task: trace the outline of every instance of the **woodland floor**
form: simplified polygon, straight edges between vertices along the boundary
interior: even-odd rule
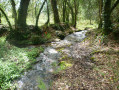
[[[105,39],[104,42],[101,38],[101,35],[96,35],[97,32],[93,30],[91,30],[88,34],[88,38],[87,38],[83,41],[80,43],[76,43],[76,44],[71,47],[73,47],[71,53],[72,51],[72,57],[63,59],[63,60],[60,61],[69,62],[73,65],[70,67],[69,67],[65,70],[61,71],[58,73],[53,75],[53,80],[54,82],[52,83],[51,90],[119,90],[119,43],[114,41],[115,40]],[[64,55],[63,53],[62,55]]]
[[[87,34],[87,38],[86,38],[81,42],[75,42],[75,40],[73,44],[69,44],[69,42],[67,46],[67,42],[64,41],[66,40],[56,41],[52,41],[55,43],[59,46],[63,44],[66,46],[64,47],[65,46],[58,48],[52,48],[52,49],[57,51],[59,55],[60,52],[61,54],[60,60],[59,58],[58,60],[58,65],[55,63],[52,64],[52,67],[60,67],[59,70],[58,70],[51,72],[52,76],[51,74],[50,80],[52,80],[50,90],[119,90],[119,41],[111,39],[111,38],[104,36],[101,35],[100,31],[96,29],[97,30],[89,30]],[[28,83],[30,79],[30,84],[37,79],[32,75],[36,75],[36,72],[38,73],[38,77],[42,72],[40,72],[40,67],[39,69],[35,68],[35,73],[33,72],[32,72],[31,67],[33,64],[25,64],[25,60],[23,63],[23,65],[22,66],[20,60],[22,55],[18,57],[17,53],[21,53],[22,51],[24,58],[25,56],[24,52],[26,52],[26,50],[21,50],[18,49],[19,52],[18,52],[10,53],[10,57],[15,53],[15,59],[12,58],[11,61],[18,59],[19,63],[17,67],[19,71],[20,68],[18,67],[25,67],[29,65],[32,73],[30,74],[31,77],[35,78],[35,80],[27,77],[28,76],[28,75],[24,76],[29,79],[28,81]],[[52,43],[47,43],[47,45],[43,48],[49,47],[53,47]],[[16,51],[18,51],[13,48],[14,47],[8,45],[2,48],[6,49],[5,48],[5,47],[12,48]],[[36,66],[38,66],[42,65],[41,62],[41,60],[39,60]],[[35,55],[36,56],[39,55],[40,51],[38,53],[36,49],[35,52],[31,52],[36,54]],[[55,59],[57,55],[53,55],[52,53],[50,56],[52,60],[53,56]],[[39,83],[39,86],[44,88],[46,86],[43,84]],[[45,60],[44,58],[44,61],[46,61],[50,59],[46,54],[47,59]],[[17,89],[20,90],[30,90],[28,89]],[[49,62],[47,62],[46,65],[47,67],[49,64]],[[54,35],[50,35],[53,36],[53,40],[55,38]],[[35,47],[39,47],[39,45],[37,46],[32,46]],[[34,90],[40,90],[38,89],[31,89]],[[53,34],[55,33],[51,32],[49,33]],[[31,55],[34,56],[34,55],[30,53],[30,55]],[[32,59],[31,56],[29,60]],[[9,71],[9,66],[6,70],[8,69]],[[67,37],[67,32],[65,32],[66,34]],[[45,89],[40,89],[43,90],[47,90]],[[31,48],[29,49],[33,49],[35,48]],[[44,48],[43,50],[40,50],[43,52]],[[60,42],[61,43],[56,43],[58,42]],[[26,55],[28,54],[29,55],[28,53],[26,53]],[[81,37],[83,37],[82,34]],[[3,53],[3,51],[0,52]],[[49,52],[46,53],[49,54]],[[6,64],[5,64],[6,66],[8,65]],[[8,72],[7,70],[6,74]],[[45,74],[42,75],[45,76]],[[48,77],[47,74],[46,77]],[[33,60],[34,62],[34,57]],[[4,66],[3,69],[5,68]],[[14,72],[14,67],[13,70]],[[9,80],[12,78],[8,79]],[[10,89],[13,90],[15,89]],[[8,58],[5,59],[8,59],[9,57]]]

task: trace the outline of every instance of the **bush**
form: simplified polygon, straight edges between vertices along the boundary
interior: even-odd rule
[[[30,33],[26,31],[24,32],[18,30],[14,30],[10,32],[7,38],[7,39],[11,39],[19,41],[25,40],[29,38],[30,37]]]
[[[35,45],[39,44],[43,44],[47,42],[51,37],[51,34],[46,32],[44,34],[40,35],[35,35],[31,37],[31,40],[32,44],[36,44]]]
[[[34,45],[40,44],[44,44],[46,41],[47,40],[43,37],[36,35],[32,37],[31,40],[32,44],[36,44]]]

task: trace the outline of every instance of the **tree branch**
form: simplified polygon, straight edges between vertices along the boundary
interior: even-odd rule
[[[113,11],[119,3],[119,0],[117,0],[114,5],[113,5],[111,9],[111,14]]]
[[[2,8],[0,6],[0,10],[5,17],[7,22],[8,22],[8,24],[10,28],[10,30],[12,30],[12,26],[7,16]]]

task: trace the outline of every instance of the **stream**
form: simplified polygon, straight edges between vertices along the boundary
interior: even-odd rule
[[[24,73],[19,80],[15,81],[17,90],[40,90],[39,85],[43,83],[42,82],[44,83],[47,89],[49,89],[52,82],[52,73],[59,67],[53,67],[52,63],[58,63],[59,58],[61,57],[61,53],[57,51],[58,50],[56,49],[61,47],[68,48],[63,51],[66,52],[69,56],[70,58],[71,53],[71,49],[75,43],[76,45],[77,41],[78,43],[85,39],[86,35],[85,35],[87,31],[85,29],[84,31],[76,32],[74,32],[74,33],[67,36],[66,36],[64,40],[60,40],[56,42],[51,42],[51,44],[47,47],[45,48],[43,53],[40,53],[39,57],[36,58],[36,59],[38,63],[32,66],[32,69],[27,71],[28,72],[24,72]],[[70,46],[69,47],[69,48],[66,47]]]

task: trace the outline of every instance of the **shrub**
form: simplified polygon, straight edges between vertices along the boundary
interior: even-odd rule
[[[16,30],[12,30],[14,31],[11,31],[7,37],[7,39],[11,39],[19,41],[25,40],[29,38],[30,37],[30,33],[26,31],[22,32],[24,31]]]
[[[46,39],[45,38],[41,36],[35,35],[36,36],[32,36],[31,40],[32,44],[38,45],[36,44],[42,44],[46,42]]]

